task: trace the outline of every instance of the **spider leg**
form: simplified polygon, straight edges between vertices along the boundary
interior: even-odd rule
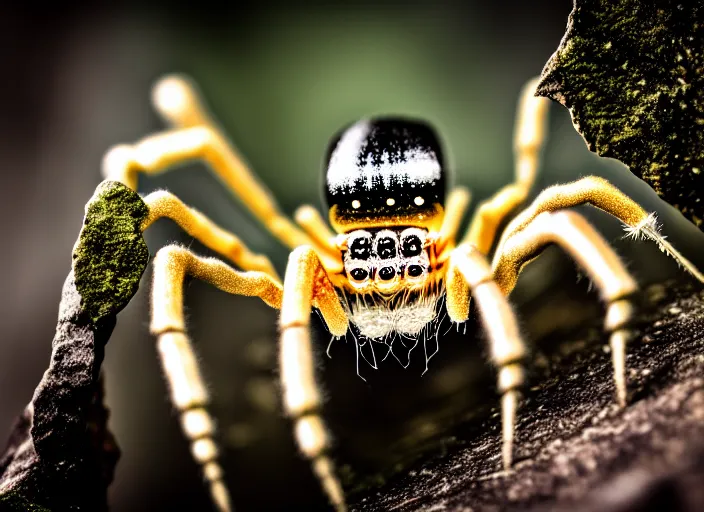
[[[445,279],[446,283],[446,309],[450,319],[458,325],[468,320],[471,300],[470,286],[465,278],[456,265],[449,265],[447,270]],[[460,246],[466,248],[471,246],[464,244]]]
[[[273,235],[290,248],[294,248],[302,244],[312,243],[308,236],[298,228],[281,212],[270,191],[259,181],[210,117],[200,102],[194,85],[183,77],[169,76],[158,82],[153,89],[153,103],[162,116],[174,126],[174,130],[146,137],[134,145],[119,145],[108,151],[103,160],[103,175],[108,179],[119,181],[133,189],[137,188],[137,173],[159,173],[171,166],[195,159],[204,160],[227,186],[262,223]]]
[[[330,438],[319,412],[322,400],[315,378],[313,353],[311,344],[310,325],[311,306],[315,297],[319,303],[327,303],[328,315],[326,321],[331,334],[338,336],[344,335],[348,326],[347,318],[334,290],[317,256],[310,246],[302,246],[291,253],[285,274],[283,300],[280,321],[281,334],[280,351],[280,366],[284,405],[287,413],[293,420],[296,441],[303,455],[312,462],[314,471],[330,501],[339,512],[346,510],[344,494],[332,460],[328,454],[330,447]]]
[[[499,225],[515,208],[525,201],[536,177],[542,148],[545,144],[548,110],[550,101],[545,98],[534,97],[539,78],[533,78],[523,87],[520,96],[514,133],[514,159],[515,177],[514,182],[504,187],[488,199],[479,204],[471,221],[467,232],[461,243],[470,243],[484,254],[488,254],[494,242]]]
[[[156,336],[159,355],[170,390],[171,400],[180,413],[182,429],[189,440],[193,457],[203,468],[203,473],[210,486],[211,496],[219,511],[226,512],[232,511],[228,492],[223,481],[223,470],[217,461],[218,449],[214,441],[215,423],[205,408],[209,399],[190,340],[187,335],[183,313],[183,284],[186,274],[204,280],[229,293],[259,297],[272,307],[280,307],[282,296],[282,286],[269,275],[262,272],[239,273],[217,259],[199,257],[184,248],[177,246],[167,246],[157,253],[154,262],[152,297],[151,332]]]
[[[525,374],[521,361],[526,357],[527,349],[519,331],[515,315],[504,294],[493,279],[491,267],[485,257],[473,247],[465,245],[459,247],[452,252],[449,265],[464,279],[477,303],[483,326],[488,335],[492,362],[498,369],[498,389],[501,394],[503,447],[502,452],[504,466],[507,470],[511,466],[513,455],[513,443],[516,413],[520,396],[519,389],[525,381]],[[448,284],[447,289],[447,302],[456,301],[455,289]]]
[[[341,256],[341,252],[336,243],[337,237],[331,230],[323,219],[318,210],[309,205],[302,205],[294,212],[294,219],[305,231],[310,238],[315,243],[316,248],[320,249],[319,254],[328,272],[333,273],[339,273],[343,271],[344,265]]]
[[[165,217],[172,219],[185,231],[209,248],[226,257],[241,269],[261,271],[267,273],[278,281],[279,277],[269,259],[264,255],[252,253],[235,235],[221,228],[196,209],[190,208],[174,195],[166,191],[158,191],[150,194],[143,199],[149,208],[149,215],[142,226],[143,231],[160,218]]]
[[[562,247],[589,275],[596,284],[607,307],[605,330],[609,332],[617,400],[622,407],[626,404],[625,355],[625,346],[631,335],[629,327],[633,320],[634,308],[629,299],[637,290],[637,285],[619,258],[597,231],[579,214],[573,211],[560,211],[555,213],[545,212],[540,214],[524,228],[507,238],[496,255],[493,262],[494,278],[504,294],[509,294],[515,285],[519,274],[524,265],[539,255],[547,245],[554,243]]]
[[[625,224],[627,235],[636,238],[647,238],[656,242],[662,250],[672,257],[699,281],[704,282],[704,275],[671,245],[660,232],[655,215],[646,211],[637,203],[606,180],[595,176],[589,176],[570,183],[548,187],[540,193],[532,203],[509,223],[502,234],[496,253],[500,253],[502,246],[509,237],[523,229],[541,213],[559,210],[585,204],[590,204],[616,217]]]
[[[470,192],[464,187],[456,187],[450,193],[447,198],[443,220],[435,246],[438,253],[442,253],[445,248],[449,246],[454,246],[455,242],[456,236],[470,200]]]

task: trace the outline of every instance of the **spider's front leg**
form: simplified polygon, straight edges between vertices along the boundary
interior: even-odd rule
[[[158,349],[164,372],[169,384],[172,403],[180,412],[183,431],[191,443],[191,449],[194,459],[203,466],[204,477],[209,482],[212,498],[219,512],[231,512],[229,493],[223,481],[223,470],[217,461],[218,450],[214,440],[215,423],[206,409],[209,399],[186,328],[183,313],[183,284],[186,274],[207,281],[226,292],[240,295],[257,296],[273,307],[281,307],[282,291],[280,284],[269,275],[262,272],[238,272],[215,258],[202,258],[179,246],[167,246],[159,251],[154,260],[151,331],[157,338]]]
[[[321,310],[329,331],[335,336],[344,336],[348,327],[348,321],[336,293],[315,252],[309,246],[302,246],[291,253],[286,271],[280,321],[281,334],[280,349],[280,372],[283,391],[284,406],[288,415],[293,419],[296,441],[303,454],[312,462],[314,471],[329,499],[338,512],[346,510],[344,495],[332,461],[328,454],[330,447],[330,438],[320,414],[321,396],[316,383],[310,331],[311,306],[315,303]]]
[[[151,193],[143,199],[150,211],[141,228],[143,232],[160,218],[168,218],[172,220],[187,233],[210,249],[232,261],[238,268],[263,272],[278,280],[280,279],[268,257],[264,255],[254,253],[234,234],[220,227],[196,209],[188,207],[177,196],[162,190]]]
[[[508,295],[514,287],[524,265],[537,257],[547,245],[554,243],[563,248],[588,274],[596,284],[607,307],[605,329],[609,333],[617,400],[621,406],[625,406],[627,397],[625,373],[625,353],[626,345],[631,336],[630,326],[633,321],[634,309],[630,299],[637,291],[638,287],[619,258],[599,233],[579,214],[573,211],[541,212],[522,229],[507,237],[500,246],[500,251],[495,256],[493,262],[494,278],[504,293]]]
[[[465,244],[455,249],[450,255],[447,279],[447,308],[450,318],[455,322],[461,322],[467,319],[469,307],[469,290],[477,303],[483,326],[488,335],[492,362],[498,369],[498,389],[501,394],[503,445],[502,451],[504,468],[508,469],[512,465],[515,418],[520,396],[519,389],[524,383],[525,375],[522,362],[527,353],[526,346],[521,337],[515,315],[500,287],[494,282],[491,266],[483,255],[471,245]]]
[[[589,204],[606,212],[620,220],[624,225],[627,235],[636,239],[643,238],[653,240],[664,252],[672,257],[700,282],[704,282],[704,275],[690,261],[677,251],[661,233],[655,214],[648,212],[632,199],[606,180],[596,176],[588,176],[570,183],[554,185],[543,190],[528,207],[519,214],[507,225],[500,238],[495,255],[501,254],[503,246],[508,238],[522,230],[542,213],[552,212],[585,204]]]

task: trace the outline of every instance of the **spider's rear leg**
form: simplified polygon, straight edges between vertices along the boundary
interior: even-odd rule
[[[625,354],[626,344],[631,336],[630,325],[633,320],[634,308],[629,298],[637,292],[637,285],[615,252],[591,225],[578,213],[572,211],[542,212],[524,228],[510,236],[503,242],[493,261],[494,278],[505,294],[509,294],[515,285],[519,274],[525,264],[537,257],[547,245],[554,243],[562,247],[588,274],[598,287],[601,297],[607,305],[605,328],[610,334],[610,340],[617,400],[621,406],[625,406],[627,395],[625,372]]]
[[[488,199],[480,203],[477,208],[462,242],[470,244],[484,254],[488,254],[494,242],[498,228],[507,216],[525,201],[536,178],[540,162],[541,151],[545,144],[549,104],[551,100],[535,96],[535,91],[540,78],[536,77],[525,84],[520,95],[513,138],[514,148],[514,182],[505,186]]]
[[[312,242],[309,237],[284,215],[272,194],[251,170],[211,117],[200,100],[197,89],[191,81],[181,76],[172,75],[164,78],[155,85],[153,92],[153,103],[161,115],[173,126],[173,130],[149,136],[132,145],[117,145],[104,156],[102,170],[104,178],[122,182],[136,191],[139,173],[151,174],[164,172],[170,167],[194,160],[203,160],[231,191],[274,236],[290,248]]]
[[[330,447],[330,438],[320,414],[321,398],[315,379],[314,365],[310,333],[310,322],[311,308],[314,303],[319,307],[329,330],[334,336],[341,336],[346,333],[348,326],[347,318],[336,294],[315,252],[307,245],[293,251],[290,256],[285,275],[283,300],[280,322],[281,331],[280,354],[280,366],[284,405],[287,413],[294,421],[296,442],[304,455],[312,462],[314,471],[330,501],[339,512],[346,510],[345,498],[331,458],[328,454]]]
[[[252,174],[222,134],[212,126],[195,126],[156,134],[145,138],[133,145],[120,145],[113,148],[105,155],[103,162],[103,175],[108,179],[119,181],[136,190],[138,173],[154,174],[163,172],[171,167],[191,161],[201,160],[208,164],[217,175],[274,236],[290,248],[309,242],[309,238],[288,219],[281,211],[270,191]]]
[[[451,277],[447,280],[447,295],[448,313],[454,322],[467,320],[468,304],[467,286],[478,305],[482,323],[489,339],[491,358],[498,371],[498,389],[501,394],[503,447],[502,452],[504,466],[507,470],[511,465],[513,457],[513,443],[516,413],[520,396],[519,389],[524,383],[525,377],[522,361],[527,356],[527,350],[519,331],[515,315],[506,298],[493,279],[491,267],[485,257],[477,249],[467,245],[463,245],[451,252],[449,265]]]
[[[207,410],[208,396],[186,329],[183,313],[183,284],[186,274],[209,282],[229,293],[259,297],[272,307],[281,307],[282,291],[280,284],[267,274],[260,272],[238,272],[216,259],[199,257],[184,248],[176,246],[167,246],[158,252],[154,261],[152,300],[151,331],[157,338],[158,349],[164,372],[169,384],[172,403],[180,412],[183,431],[191,442],[191,449],[194,459],[203,466],[203,473],[210,486],[211,496],[219,512],[231,512],[230,497],[224,482],[222,469],[217,460],[218,450],[214,440],[215,424]]]

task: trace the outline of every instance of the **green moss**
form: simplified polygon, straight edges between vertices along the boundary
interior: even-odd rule
[[[25,498],[14,492],[10,491],[0,495],[0,511],[5,512],[51,512],[50,509],[34,504],[26,500]]]
[[[148,213],[148,208],[137,193],[118,182],[104,181],[97,187],[93,196],[87,204],[84,224],[73,252],[73,267],[77,288],[82,298],[82,308],[87,312],[94,323],[109,315],[115,314],[125,307],[138,288],[140,279],[149,260],[149,252],[140,228]]]
[[[615,158],[629,166],[632,172],[643,179],[662,197],[703,229],[704,203],[700,198],[704,190],[704,175],[698,171],[704,167],[704,132],[701,128],[704,118],[704,6],[701,2],[622,0],[576,0],[562,43],[545,67],[538,93],[561,102],[571,111],[575,125],[591,149],[600,155]]]

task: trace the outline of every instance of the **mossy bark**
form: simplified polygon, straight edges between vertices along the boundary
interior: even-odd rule
[[[104,318],[123,308],[137,290],[142,273],[149,259],[149,251],[142,235],[141,226],[148,214],[148,207],[135,192],[120,183],[105,180],[98,186],[94,195],[86,206],[85,222],[73,252],[73,268],[77,290],[81,296],[82,309],[90,316],[92,322],[97,324]]]
[[[544,68],[538,93],[560,102],[570,110],[575,127],[581,133],[590,149],[600,155],[620,160],[645,181],[665,200],[677,208],[689,219],[704,230],[704,201],[699,201],[704,191],[704,5],[699,1],[663,0],[653,1],[631,0],[575,0],[565,34],[558,48]]]
[[[120,451],[107,427],[108,412],[103,405],[103,393],[100,372],[105,346],[115,325],[116,316],[136,291],[148,259],[148,252],[139,228],[147,212],[146,206],[137,194],[119,183],[102,182],[86,207],[85,222],[74,251],[73,267],[64,284],[50,364],[36,390],[31,402],[17,421],[0,462],[0,510],[27,511],[107,511],[107,492]]]

